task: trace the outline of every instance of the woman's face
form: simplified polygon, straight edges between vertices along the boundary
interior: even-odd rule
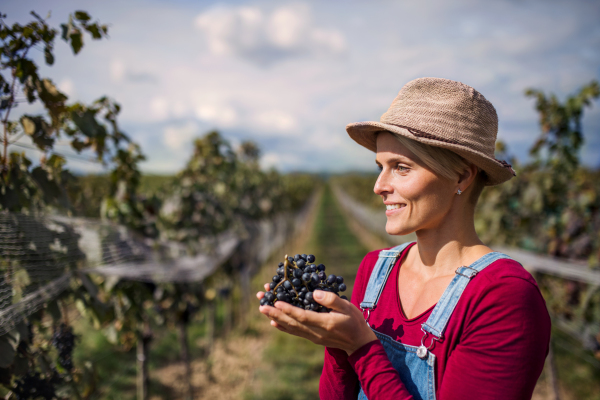
[[[374,192],[381,196],[386,207],[387,222],[386,227],[387,234],[402,235],[421,230],[436,229],[444,219],[449,212],[458,186],[458,177],[456,182],[446,178],[437,176],[430,170],[411,152],[391,134],[386,132],[378,134],[376,162],[381,171],[374,187]]]

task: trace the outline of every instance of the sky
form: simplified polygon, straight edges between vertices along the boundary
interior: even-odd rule
[[[193,139],[215,128],[235,146],[248,139],[258,143],[262,151],[261,166],[281,170],[318,172],[375,171],[374,154],[352,142],[344,129],[348,123],[371,120],[378,121],[404,84],[418,77],[432,76],[460,81],[474,87],[496,106],[499,118],[498,138],[507,143],[509,152],[524,162],[539,130],[533,99],[524,97],[526,88],[535,88],[564,98],[600,75],[600,1],[517,0],[343,1],[157,1],[22,0],[6,2],[0,6],[9,23],[29,21],[31,9],[43,16],[51,11],[50,24],[58,27],[74,10],[85,10],[102,23],[109,24],[109,40],[87,41],[77,57],[61,39],[55,46],[55,65],[40,67],[40,74],[53,80],[74,101],[90,102],[106,94],[122,105],[119,121],[122,127],[140,146],[148,159],[140,166],[145,173],[173,174],[182,168],[191,155]],[[585,165],[600,167],[600,102],[596,101],[583,115],[585,143],[581,154]],[[69,159],[69,167],[78,172],[103,172],[100,165]],[[20,107],[19,112],[40,112],[39,106]],[[69,155],[67,147],[60,145],[56,149]]]

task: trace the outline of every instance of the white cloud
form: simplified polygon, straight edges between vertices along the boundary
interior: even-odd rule
[[[259,64],[265,65],[289,57],[318,52],[324,52],[336,54],[342,53],[346,47],[344,36],[339,30],[318,27],[314,25],[308,5],[301,3],[297,3],[278,7],[270,12],[257,7],[241,6],[237,7],[219,6],[210,9],[198,15],[195,21],[196,28],[203,32],[210,50],[215,55],[233,54]]]
[[[171,126],[166,127],[163,132],[163,143],[173,150],[180,150],[184,148],[184,145],[189,145],[192,139],[200,135],[199,129],[199,125],[192,121],[188,121],[185,125]]]
[[[293,116],[285,112],[274,110],[270,110],[268,111],[261,112],[254,117],[252,122],[254,122],[255,129],[270,132],[279,132],[283,133],[291,131],[298,126]]]
[[[233,107],[229,106],[219,106],[208,104],[196,106],[196,116],[201,119],[206,121],[211,122],[224,127],[229,127],[235,125],[238,119],[237,113]]]
[[[68,96],[66,97],[72,98],[76,97],[76,91],[74,86],[74,82],[69,78],[63,78],[58,84],[58,89],[62,92]]]
[[[125,75],[125,66],[123,62],[119,60],[113,60],[110,65],[110,74],[111,78],[114,82],[118,82],[122,81]]]
[[[162,121],[168,118],[170,113],[169,112],[169,104],[167,99],[163,97],[154,97],[150,102],[149,106],[151,114],[149,119],[153,120]]]

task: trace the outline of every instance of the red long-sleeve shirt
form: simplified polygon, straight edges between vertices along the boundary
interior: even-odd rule
[[[435,356],[436,394],[438,400],[463,399],[530,399],[548,351],[551,325],[545,302],[533,277],[519,264],[511,260],[502,259],[491,264],[472,279],[464,291],[448,323],[444,336],[431,350]],[[360,384],[369,400],[412,399],[389,360],[380,342],[376,340],[365,345],[350,356],[340,349],[326,348],[324,365],[319,391],[321,400],[357,399]],[[401,308],[398,287],[399,269],[408,247],[394,267],[379,300],[377,307],[371,314],[369,321],[372,328],[408,345],[419,346],[423,335],[421,324],[425,323],[434,307],[411,319],[404,318]],[[377,260],[379,250],[366,255],[359,268],[352,295],[352,303],[358,307],[364,296],[370,275]]]

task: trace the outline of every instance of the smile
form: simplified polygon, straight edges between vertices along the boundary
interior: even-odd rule
[[[407,206],[404,204],[389,204],[391,205],[386,205],[386,210],[388,211],[403,208]]]

